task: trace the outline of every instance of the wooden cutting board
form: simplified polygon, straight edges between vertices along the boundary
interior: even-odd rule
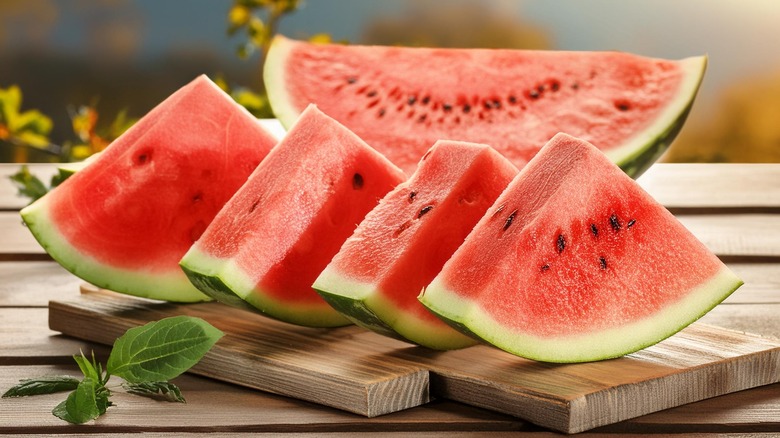
[[[389,339],[354,326],[335,329],[315,329],[294,326],[216,303],[176,305],[134,298],[84,286],[80,298],[50,302],[49,325],[52,330],[93,342],[110,344],[129,328],[169,316],[184,314],[200,317],[227,333],[191,372],[213,378],[341,409],[371,417],[425,404],[432,398],[440,397],[512,415],[561,432],[574,433],[707,398],[780,381],[780,340],[755,336],[696,323],[664,342],[622,358],[585,364],[549,364],[525,360],[487,346],[476,346],[457,351],[439,352]]]

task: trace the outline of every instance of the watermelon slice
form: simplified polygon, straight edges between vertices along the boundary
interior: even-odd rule
[[[423,304],[450,324],[511,353],[536,360],[554,362],[579,362],[618,357],[661,341],[699,318],[743,284],[730,270],[666,210],[589,143],[560,133],[520,172],[420,297]]]
[[[489,146],[453,141],[439,141],[428,152],[411,178],[391,192],[369,214],[314,283],[313,287],[334,307],[358,324],[383,334],[399,338],[435,349],[454,349],[474,344],[475,340],[452,329],[424,308],[417,299],[420,292],[433,278],[517,172],[513,165]]]
[[[203,301],[209,298],[191,285],[178,266],[181,257],[198,237],[223,205],[242,184],[276,142],[245,109],[237,104],[205,76],[200,76],[167,98],[116,140],[87,166],[75,173],[53,191],[21,211],[22,217],[33,234],[50,255],[72,273],[98,286],[132,295],[179,302]]]
[[[252,310],[280,320],[300,325],[322,327],[345,325],[350,322],[327,304],[310,286],[355,229],[357,225],[382,197],[404,179],[403,172],[345,128],[312,106],[303,113],[298,122],[256,170],[182,259],[180,264],[192,282],[206,294],[227,304]]]
[[[448,139],[490,144],[520,168],[557,132],[566,132],[594,143],[630,175],[638,176],[664,152],[682,126],[694,100],[706,67],[706,57],[694,57],[677,61],[646,58],[627,53],[413,48],[320,44],[296,41],[279,36],[273,40],[264,69],[264,76],[272,109],[285,126],[289,126],[309,103],[316,103],[322,110],[342,123],[410,174],[423,154],[437,139]]]

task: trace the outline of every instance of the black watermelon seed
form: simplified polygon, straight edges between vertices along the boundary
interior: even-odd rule
[[[423,105],[427,105],[430,101],[430,97],[429,96],[425,96],[421,101],[421,102]]]
[[[463,106],[463,112],[465,113],[469,113],[471,109],[471,106],[467,104]]]
[[[361,174],[357,173],[356,172],[353,176],[352,184],[353,188],[357,190],[362,188],[364,184],[364,180]]]
[[[394,231],[393,236],[393,237],[397,237],[404,231],[412,225],[411,221],[407,221],[403,223]]]
[[[383,108],[378,111],[378,115],[379,117],[383,117],[387,111]]]
[[[624,112],[629,110],[631,107],[630,103],[626,101],[618,101],[616,102],[615,103],[615,107],[619,110]]]
[[[377,95],[377,91],[373,90],[369,92],[366,96],[370,98],[371,97],[375,97]]]
[[[452,110],[452,105],[446,103],[442,105],[443,110],[446,112],[448,112]]]
[[[258,206],[260,202],[260,201],[259,197],[258,199],[254,201],[249,210],[249,213],[251,213],[255,211]]]
[[[516,96],[512,95],[511,94],[508,98],[508,102],[512,104],[516,103],[517,101],[517,100]]]
[[[348,77],[346,81],[347,81],[348,84],[353,84],[357,82],[357,78],[353,76],[352,77]]]
[[[574,82],[571,86],[572,89],[577,90],[579,89],[579,84],[578,82]]]
[[[555,92],[559,90],[560,88],[560,83],[557,81],[553,81],[550,86],[551,90]]]
[[[141,165],[147,163],[151,158],[151,153],[149,152],[145,152],[140,154],[136,157],[136,160],[137,164]]]
[[[565,237],[561,234],[559,234],[556,243],[557,250],[559,254],[562,253],[565,248],[566,244]]]
[[[591,232],[596,238],[598,235],[598,229],[596,225],[595,224],[591,224],[590,227]]]
[[[493,108],[498,109],[502,108],[501,107],[501,104],[499,100],[495,99],[497,100],[493,100],[492,103]]]
[[[618,231],[621,229],[621,225],[619,219],[616,214],[612,214],[609,219],[611,227],[612,227],[614,231]]]
[[[433,205],[427,205],[420,210],[417,217],[418,219],[429,212],[433,209]]]
[[[636,222],[636,220],[635,219],[631,219],[627,224],[627,228],[631,228]]]
[[[503,230],[505,231],[511,226],[514,219],[517,213],[517,210],[513,210],[507,218],[503,226]]]
[[[606,270],[607,268],[607,264],[606,259],[602,256],[600,256],[599,259],[600,268],[603,270]]]
[[[538,91],[534,89],[535,90],[531,90],[528,94],[531,99],[537,99],[541,96],[540,95]]]
[[[408,196],[409,202],[412,202],[415,198],[417,194],[417,191],[411,191]]]
[[[544,84],[540,84],[542,85],[537,86],[537,90],[540,94],[544,92],[545,91],[545,87]]]
[[[408,105],[414,105],[417,99],[416,96],[410,96],[407,101]]]
[[[546,271],[550,269],[550,268],[549,264],[546,264],[545,262],[545,264],[541,266],[541,271]]]

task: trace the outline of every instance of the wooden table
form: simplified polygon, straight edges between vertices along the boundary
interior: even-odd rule
[[[516,418],[444,400],[392,414],[371,418],[186,374],[176,380],[188,401],[187,405],[165,403],[117,393],[116,406],[95,422],[82,426],[72,426],[50,415],[51,409],[62,399],[62,395],[42,396],[20,399],[0,399],[0,434],[32,433],[41,434],[103,433],[116,435],[143,432],[175,436],[185,433],[209,434],[284,433],[318,436],[326,432],[357,436],[370,432],[392,435],[425,432],[424,436],[470,436],[479,431],[496,431],[498,436],[550,436],[556,434]],[[657,164],[639,182],[660,201],[745,280],[745,286],[702,319],[705,323],[780,339],[780,164],[753,165],[717,164]],[[20,379],[50,374],[79,374],[71,356],[82,350],[106,355],[106,347],[66,337],[48,329],[48,301],[78,296],[80,281],[49,259],[22,224],[17,211],[25,204],[6,177],[18,169],[18,164],[0,166],[0,391],[4,391]],[[595,429],[582,435],[611,434],[662,434],[687,433],[703,436],[728,434],[773,436],[780,433],[780,384],[773,384],[686,405]],[[32,172],[47,178],[55,171],[52,165],[32,165]]]

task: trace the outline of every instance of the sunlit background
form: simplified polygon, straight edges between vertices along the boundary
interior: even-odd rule
[[[279,20],[278,32],[302,39],[324,33],[334,40],[358,43],[571,50],[621,50],[654,57],[679,58],[707,53],[710,65],[697,101],[686,125],[664,161],[780,162],[780,2],[773,0],[645,0],[641,1],[599,0],[308,0]],[[245,33],[228,34],[228,13],[236,2],[228,0],[1,0],[0,5],[0,90],[16,84],[23,95],[22,109],[36,109],[52,119],[51,142],[64,142],[73,137],[72,118],[81,105],[92,105],[108,124],[123,108],[131,117],[140,117],[154,105],[200,73],[222,78],[230,87],[260,88],[260,53],[241,58],[236,54],[246,41]],[[15,150],[6,144],[0,152],[0,161],[46,161],[46,153]]]

